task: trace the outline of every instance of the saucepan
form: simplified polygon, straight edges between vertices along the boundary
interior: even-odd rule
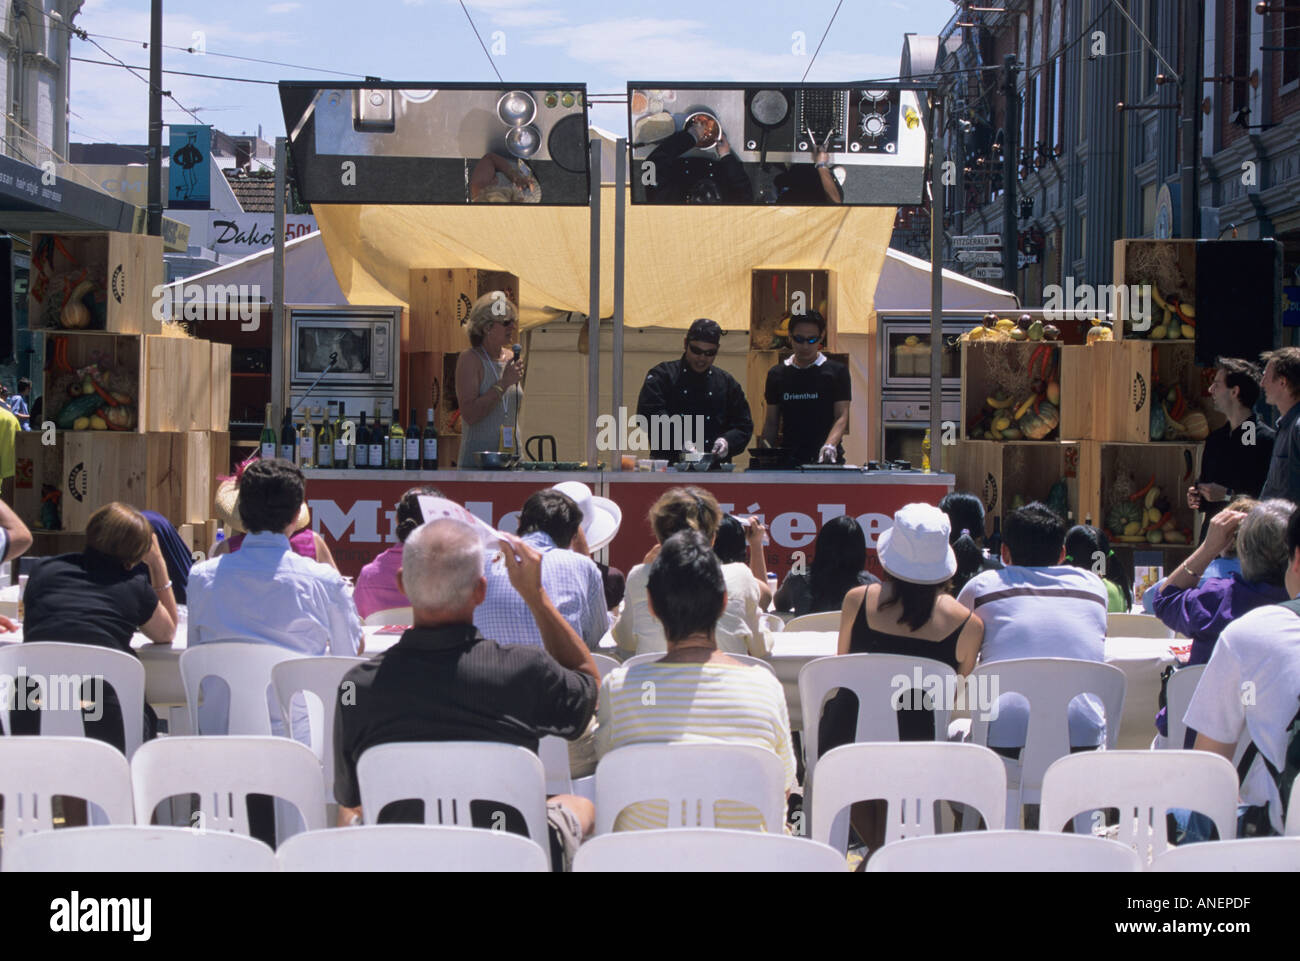
[[[516,455],[509,453],[497,451],[479,451],[472,454],[479,470],[507,470],[514,466],[518,459]]]

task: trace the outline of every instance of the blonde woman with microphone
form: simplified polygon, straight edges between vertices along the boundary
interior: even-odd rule
[[[502,291],[491,291],[478,299],[471,309],[467,325],[471,349],[460,353],[456,370],[456,390],[462,425],[459,465],[461,469],[478,469],[476,452],[487,451],[517,452],[519,445],[516,435],[519,409],[523,394],[521,383],[524,371],[515,339],[519,331],[517,308]]]

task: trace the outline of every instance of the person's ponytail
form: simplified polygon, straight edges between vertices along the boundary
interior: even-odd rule
[[[962,529],[959,536],[952,545],[957,562],[957,569],[952,582],[952,590],[954,595],[960,592],[967,582],[979,572],[983,564],[984,556],[982,551],[970,533],[968,529]]]

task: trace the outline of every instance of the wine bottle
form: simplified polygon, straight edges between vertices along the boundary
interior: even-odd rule
[[[400,412],[395,409],[388,435],[388,470],[404,470],[405,456],[405,432],[400,423]]]
[[[331,401],[323,415],[321,424],[316,436],[317,466],[322,469],[330,469],[334,467],[333,454],[333,431],[332,427],[333,413],[333,404]]]
[[[264,424],[260,436],[260,457],[264,460],[270,460],[275,458],[277,454],[277,440],[275,431],[272,421],[272,405],[269,401],[265,406]]]
[[[354,453],[354,468],[361,470],[369,469],[369,451],[370,435],[366,420],[366,412],[363,408],[360,413],[360,420],[356,429]]]
[[[382,406],[377,402],[375,409],[375,423],[370,435],[368,465],[371,470],[383,470],[385,466],[385,435],[382,420]]]
[[[438,470],[438,437],[435,426],[434,415],[434,408],[428,408],[423,436],[423,459],[422,468],[429,471]]]
[[[286,406],[280,436],[279,457],[291,463],[296,463],[297,439],[297,434],[293,426],[292,411],[290,407]]]
[[[350,449],[346,428],[346,417],[343,403],[339,402],[337,416],[334,427],[334,463],[336,469],[347,469],[351,466]]]
[[[421,435],[416,416],[416,409],[411,407],[410,416],[410,421],[405,434],[405,446],[404,469],[410,471],[418,471],[421,467]]]
[[[298,434],[299,441],[298,446],[298,466],[303,469],[315,467],[315,438],[310,409],[304,409],[303,425]]]

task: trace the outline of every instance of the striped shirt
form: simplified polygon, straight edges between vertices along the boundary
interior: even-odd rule
[[[661,663],[652,662],[610,672],[603,681],[598,703],[597,756],[631,744],[677,742],[728,742],[771,749],[782,761],[787,791],[796,785],[796,771],[786,702],[780,683],[766,669],[738,664]],[[615,831],[667,827],[668,801],[649,800],[628,806],[616,818]],[[715,805],[715,821],[718,828],[782,830],[782,825],[764,825],[755,808],[738,802],[720,801]]]

